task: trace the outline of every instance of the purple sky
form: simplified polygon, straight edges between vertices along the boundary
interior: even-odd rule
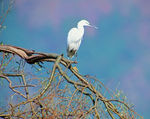
[[[121,15],[125,17],[126,19],[130,18],[132,14],[132,10],[135,9],[139,12],[137,13],[139,17],[135,23],[139,22],[137,27],[138,37],[142,40],[147,40],[143,42],[150,44],[149,43],[149,40],[148,40],[150,36],[149,31],[150,33],[150,21],[149,23],[150,15],[150,9],[149,4],[150,6],[150,1],[148,0],[142,0],[144,1],[138,0],[88,0],[79,0],[75,1],[67,0],[61,1],[63,0],[53,0],[55,1],[49,0],[36,0],[36,2],[33,0],[28,1],[24,0],[16,0],[17,13],[18,13],[20,19],[25,19],[28,26],[28,27],[35,28],[47,25],[49,25],[55,29],[59,29],[60,26],[65,22],[71,18],[75,18],[73,17],[76,16],[83,18],[86,18],[94,24],[95,24],[99,23],[104,16],[108,16],[112,14],[113,12],[117,12]],[[132,27],[130,26],[129,26],[130,29]],[[128,31],[128,27],[126,28]]]

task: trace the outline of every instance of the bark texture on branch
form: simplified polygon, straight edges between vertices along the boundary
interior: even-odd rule
[[[19,108],[23,105],[31,104],[30,105],[32,118],[41,118],[41,112],[43,117],[48,114],[44,112],[48,110],[47,109],[46,106],[44,109],[44,104],[42,100],[47,92],[51,89],[52,85],[52,83],[57,76],[61,79],[60,80],[56,87],[55,91],[58,88],[62,79],[58,76],[61,76],[65,81],[66,79],[67,83],[75,88],[75,90],[71,97],[63,115],[67,116],[71,115],[75,115],[76,111],[72,113],[67,114],[66,112],[69,112],[72,101],[73,103],[73,98],[77,93],[81,93],[81,95],[84,95],[88,97],[92,103],[93,107],[92,105],[85,113],[81,113],[77,116],[75,117],[82,118],[86,118],[87,115],[94,112],[97,119],[100,119],[101,115],[102,114],[106,112],[103,111],[103,107],[99,104],[103,104],[109,116],[113,119],[115,119],[116,116],[120,118],[121,119],[125,119],[131,115],[131,119],[132,118],[136,117],[133,115],[136,114],[137,116],[137,113],[132,110],[125,102],[118,99],[109,99],[100,91],[96,89],[93,85],[87,78],[91,78],[87,74],[86,76],[82,76],[78,71],[74,69],[71,64],[76,63],[78,62],[72,61],[71,61],[63,57],[63,55],[60,55],[52,53],[44,53],[36,52],[32,50],[28,50],[23,48],[18,47],[9,45],[0,45],[0,52],[7,53],[11,53],[11,54],[20,56],[23,59],[29,64],[32,64],[45,61],[48,62],[54,62],[52,69],[50,73],[50,77],[48,78],[48,82],[46,85],[36,96],[30,97],[28,88],[32,86],[33,87],[35,86],[27,83],[26,79],[24,74],[7,74],[2,72],[2,74],[0,71],[0,78],[6,79],[9,84],[9,87],[14,93],[19,95],[26,100],[20,102],[20,103],[14,105],[10,105],[11,108],[7,110],[2,113],[0,113],[0,117],[3,118],[17,117],[21,117],[23,114],[21,113],[26,113],[28,112],[17,113],[12,115],[13,111]],[[23,85],[13,86],[12,87],[12,82],[9,78],[11,77],[20,77],[23,81]],[[66,70],[66,69],[72,72],[72,76],[73,74],[78,80],[79,81],[73,80],[67,75]],[[41,109],[40,115],[38,111],[37,113],[36,110],[34,104],[40,105]],[[13,89],[17,87],[17,88],[24,87],[25,94],[22,93],[16,89]],[[122,112],[125,107],[128,113],[122,113]],[[1,60],[0,69],[3,64],[3,60],[2,62]],[[62,64],[66,68],[65,71],[63,67],[62,69]],[[116,102],[121,104],[121,105],[112,103]],[[119,108],[122,108],[122,104],[124,108],[122,110],[120,109]],[[101,114],[100,112],[100,107],[102,108]],[[104,87],[104,85],[99,81],[102,86]],[[143,118],[142,117],[138,115],[139,117]],[[117,106],[119,107],[118,109]]]
[[[50,53],[44,53],[36,52],[32,50],[28,50],[23,48],[18,47],[9,45],[0,45],[0,52],[5,52],[14,54],[19,56],[23,59],[26,60],[27,63],[32,64],[37,63],[35,62],[50,61],[55,61],[59,55],[58,54]],[[61,59],[61,63],[69,64],[76,63],[78,62],[74,61],[73,61],[63,58]]]

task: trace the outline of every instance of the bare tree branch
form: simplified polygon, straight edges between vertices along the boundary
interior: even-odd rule
[[[7,80],[9,84],[9,88],[16,94],[20,96],[25,99],[20,102],[16,104],[10,104],[10,108],[0,113],[0,117],[3,118],[17,117],[22,118],[23,116],[25,119],[28,114],[33,118],[55,118],[53,117],[62,118],[67,118],[71,117],[82,118],[86,118],[89,116],[95,115],[94,117],[98,119],[103,118],[107,118],[111,117],[112,119],[119,118],[123,119],[130,118],[134,118],[137,116],[143,118],[131,109],[129,105],[123,101],[114,98],[114,97],[118,98],[113,94],[111,94],[111,100],[101,90],[96,88],[89,80],[93,79],[98,83],[95,85],[99,85],[102,89],[103,86],[106,92],[107,90],[109,95],[110,93],[103,83],[92,77],[88,76],[83,76],[71,65],[78,62],[68,60],[61,55],[48,53],[41,53],[14,46],[6,45],[0,45],[0,52],[3,52],[0,67],[0,69],[7,68],[9,63],[11,62],[16,55],[25,60],[29,64],[35,64],[41,62],[45,62],[49,63],[54,62],[52,70],[48,70],[41,66],[42,69],[49,73],[49,77],[43,82],[47,82],[44,86],[41,81],[39,90],[35,95],[31,95],[29,88],[34,88],[39,85],[29,84],[27,80],[26,75],[23,71],[17,74],[13,73],[4,73],[4,70],[1,70],[0,74],[0,78]],[[12,78],[10,77],[18,78],[20,77],[23,83],[19,85],[12,86],[12,81],[8,78]],[[13,56],[5,63],[6,57],[5,53],[13,54]],[[24,89],[25,94],[17,89],[21,89],[20,88]],[[49,66],[46,67],[49,68]],[[71,74],[71,76],[68,75]]]

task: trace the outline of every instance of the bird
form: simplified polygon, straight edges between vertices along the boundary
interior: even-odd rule
[[[76,29],[75,27],[70,29],[69,33],[68,31],[67,44],[67,55],[70,59],[71,58],[75,55],[77,56],[77,52],[80,46],[81,42],[83,38],[84,32],[84,27],[86,26],[93,27],[97,29],[97,27],[91,25],[88,21],[83,19],[84,20],[80,20],[77,24],[77,25]]]

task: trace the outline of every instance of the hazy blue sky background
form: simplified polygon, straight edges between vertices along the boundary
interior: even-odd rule
[[[82,19],[87,19],[90,23],[95,25],[100,28],[97,30],[90,28],[86,28],[84,39],[78,52],[78,65],[79,71],[83,74],[88,74],[93,75],[100,79],[108,87],[115,90],[117,88],[123,90],[127,97],[131,102],[135,104],[136,111],[140,114],[146,119],[149,119],[150,115],[149,113],[150,109],[150,40],[150,0],[75,0],[77,1],[69,0],[16,0],[15,9],[8,15],[4,25],[7,25],[7,28],[0,35],[0,41],[2,41],[6,44],[15,45],[17,46],[35,50],[41,52],[47,52],[51,53],[53,52],[61,54],[62,53],[66,53],[66,40],[68,31],[73,27],[76,26],[77,22]]]

